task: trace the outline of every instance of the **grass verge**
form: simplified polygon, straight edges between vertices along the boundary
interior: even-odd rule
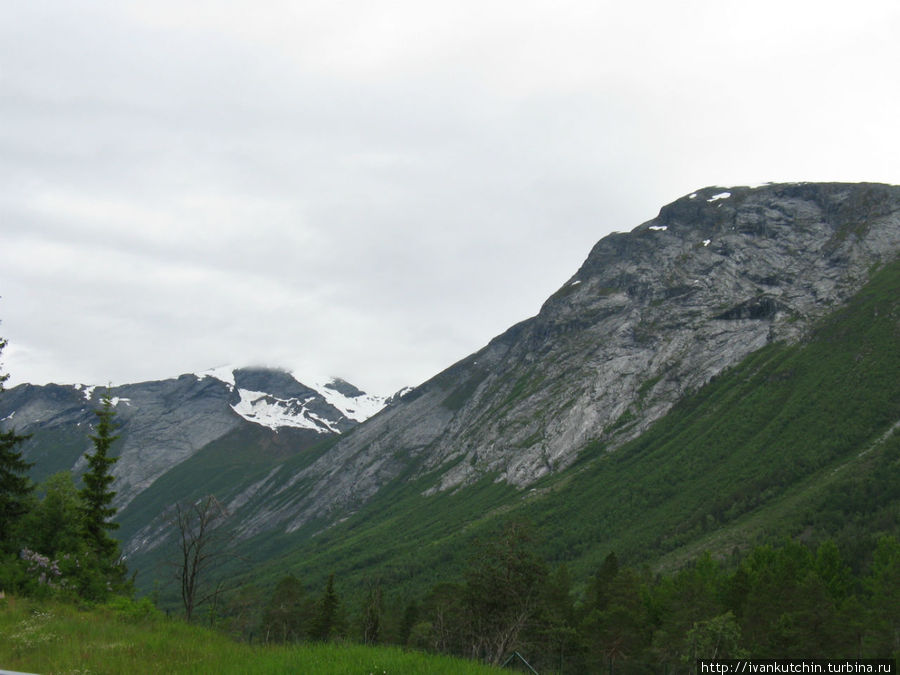
[[[34,673],[72,675],[132,673],[211,673],[294,673],[384,675],[393,673],[414,674],[419,673],[478,674],[498,671],[479,663],[391,647],[369,647],[351,644],[308,644],[289,646],[248,645],[234,642],[214,631],[166,618],[146,603],[126,603],[122,606],[83,608],[57,602],[41,602],[15,597],[0,599],[0,668]]]

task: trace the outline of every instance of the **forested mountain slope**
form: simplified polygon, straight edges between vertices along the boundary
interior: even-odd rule
[[[466,489],[425,494],[434,476],[398,481],[345,521],[323,531],[309,526],[293,538],[261,537],[254,544],[269,551],[290,551],[268,563],[266,570],[298,569],[313,580],[329,569],[351,581],[377,577],[390,584],[424,586],[463,566],[472,539],[492,534],[502,520],[521,519],[533,523],[545,561],[566,562],[575,578],[586,578],[611,551],[630,564],[649,563],[657,569],[673,569],[706,550],[725,557],[789,535],[813,543],[832,537],[860,565],[869,559],[880,535],[896,533],[900,524],[900,317],[900,261],[877,270],[872,281],[844,306],[813,325],[807,339],[794,344],[776,343],[759,350],[686,397],[642,435],[611,452],[603,441],[587,444],[575,464],[563,472],[548,475],[522,491],[488,476]]]
[[[428,584],[459,564],[460,544],[512,514],[529,518],[542,533],[547,559],[572,561],[575,570],[587,570],[612,549],[626,559],[676,565],[680,557],[704,544],[721,551],[779,533],[874,533],[895,520],[896,495],[882,477],[891,475],[898,413],[897,257],[900,250],[900,187],[871,184],[792,184],[698,190],[661,209],[659,216],[627,233],[612,234],[597,243],[580,269],[544,305],[538,315],[515,326],[361,424],[307,441],[255,425],[230,427],[157,472],[135,492],[128,485],[119,518],[125,551],[145,588],[163,573],[157,565],[172,553],[172,505],[214,494],[226,508],[230,542],[245,559],[228,573],[293,566],[318,579],[332,570],[357,581],[374,572],[402,584]],[[76,448],[61,442],[31,449],[31,459],[46,463]],[[878,499],[859,497],[877,489]],[[856,501],[835,507],[840,497]]]
[[[803,184],[698,191],[663,208],[658,217],[627,234],[613,234],[598,242],[577,274],[547,301],[537,316],[513,327],[486,346],[403,397],[401,401],[341,441],[324,456],[259,494],[258,518],[290,531],[318,518],[338,518],[367,501],[392,480],[412,470],[417,477],[434,471],[428,492],[450,490],[491,476],[521,488],[574,463],[585,446],[597,441],[612,449],[638,436],[686,394],[769,343],[801,339],[815,321],[861,289],[873,265],[892,260],[900,249],[900,188],[874,185]],[[268,509],[267,499],[285,495],[290,504]]]
[[[508,512],[525,514],[547,532],[547,555],[592,564],[610,548],[640,559],[676,558],[679,549],[723,529],[738,528],[737,546],[752,532],[788,531],[796,525],[796,513],[780,520],[762,513],[809,481],[811,489],[844,462],[882,437],[897,420],[896,333],[897,253],[900,248],[900,188],[876,185],[797,185],[701,190],[663,208],[656,220],[599,242],[577,274],[549,299],[537,316],[519,324],[346,435],[282,461],[254,450],[244,457],[229,447],[211,447],[157,482],[123,517],[124,531],[134,533],[149,514],[169,503],[181,479],[195,498],[209,488],[233,506],[230,523],[239,546],[261,560],[293,549],[292,558],[309,570],[391,568],[402,578],[453,564],[455,542]],[[244,461],[249,468],[238,488],[218,478],[206,485],[186,477],[241,472]],[[130,545],[140,560],[140,543],[160,520]],[[875,462],[893,441],[864,456]],[[755,529],[745,519],[753,514],[762,521]]]

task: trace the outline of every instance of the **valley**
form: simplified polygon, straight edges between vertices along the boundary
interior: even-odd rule
[[[596,665],[601,657],[580,641],[591,635],[602,643],[613,619],[600,590],[603,571],[614,559],[619,581],[645,614],[634,631],[633,664],[683,659],[685,645],[653,631],[689,630],[726,614],[752,647],[775,654],[780,643],[762,633],[763,616],[779,621],[777,612],[728,595],[744,573],[763,589],[762,560],[795,560],[798,583],[829,583],[815,556],[833,556],[856,586],[827,591],[830,627],[847,620],[854,602],[875,603],[872,589],[900,569],[894,550],[900,515],[900,187],[872,184],[796,184],[701,189],[663,207],[654,220],[599,240],[575,274],[531,316],[427,381],[386,398],[368,395],[346,382],[324,378],[306,383],[279,369],[238,368],[111,388],[120,435],[115,473],[117,537],[138,590],[174,610],[180,602],[170,574],[180,546],[172,521],[174,509],[213,496],[224,508],[216,527],[229,551],[203,581],[222,584],[220,614],[246,640],[267,597],[290,574],[309,589],[322,589],[335,578],[364,621],[367,593],[377,586],[384,595],[386,631],[405,644],[439,651],[436,618],[445,584],[464,597],[473,583],[473,555],[521,525],[527,532],[527,560],[539,561],[541,588],[559,582],[569,617],[556,622],[578,634],[578,663]],[[31,437],[21,444],[36,483],[62,470],[79,475],[99,390],[77,385],[19,385],[0,394],[0,419]],[[706,608],[675,620],[666,584],[683,584],[693,570],[702,570]],[[897,621],[885,607],[858,641],[876,654],[887,648],[878,621]],[[443,651],[489,658],[457,634]],[[414,603],[424,614],[402,633],[400,615]],[[242,603],[256,603],[252,621],[241,614]],[[548,644],[530,634],[531,646]]]

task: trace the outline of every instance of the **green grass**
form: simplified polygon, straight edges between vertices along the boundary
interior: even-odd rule
[[[214,631],[167,619],[154,612],[123,612],[110,607],[86,609],[59,603],[34,601],[12,597],[0,601],[0,668],[48,674],[185,673],[257,673],[376,674],[455,673],[468,674],[489,673],[497,670],[474,662],[391,647],[368,647],[351,644],[318,644],[287,646],[248,645],[234,642]]]

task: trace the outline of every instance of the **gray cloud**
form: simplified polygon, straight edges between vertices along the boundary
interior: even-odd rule
[[[0,317],[9,342],[3,367],[15,381],[129,381],[164,377],[226,363],[267,363],[341,376],[379,393],[420,382],[537,309],[577,268],[596,239],[651,218],[662,204],[704,185],[790,180],[869,180],[899,183],[900,134],[897,130],[900,11],[894,2],[636,2],[398,3],[250,2],[68,2],[35,0],[8,8],[0,25]]]

